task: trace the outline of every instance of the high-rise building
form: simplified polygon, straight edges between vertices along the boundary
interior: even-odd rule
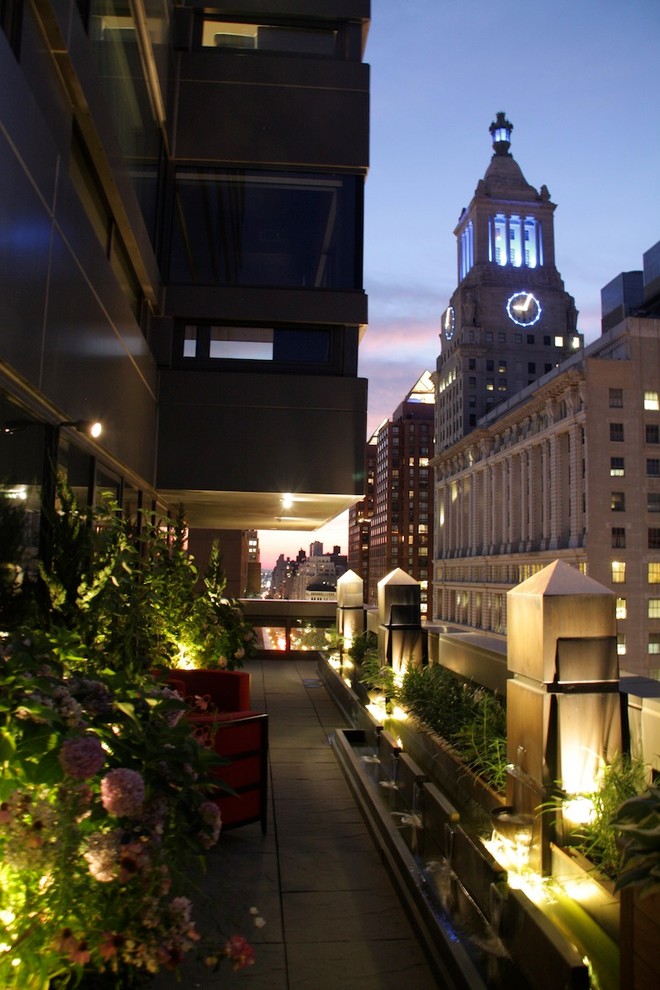
[[[528,183],[510,151],[512,124],[499,112],[490,127],[493,155],[484,177],[480,180],[468,207],[462,211],[456,230],[459,281],[441,321],[441,348],[436,371],[436,447],[440,452],[472,430],[483,415],[556,366],[562,360],[582,347],[583,341],[577,330],[577,314],[573,298],[566,290],[555,264],[553,213],[556,208],[545,185],[538,190]]]
[[[470,433],[435,456],[436,517],[432,616],[442,629],[479,630],[503,641],[507,631],[506,591],[554,560],[563,559],[607,587],[616,595],[620,667],[634,673],[660,677],[660,242],[644,254],[644,269],[633,279],[620,276],[603,289],[603,334],[592,344],[484,416]],[[628,285],[636,285],[636,305],[627,305],[625,296]],[[613,313],[627,314],[612,325]]]
[[[357,377],[358,341],[367,316],[362,280],[363,190],[368,164],[369,68],[362,62],[369,22],[370,0],[236,0],[153,5],[92,0],[46,0],[34,5],[8,0],[0,6],[0,292],[0,424],[23,422],[20,444],[9,432],[0,446],[2,485],[22,486],[35,515],[52,466],[60,467],[83,503],[96,503],[102,491],[134,509],[185,505],[193,547],[199,530],[312,529],[344,510],[363,493],[362,452],[366,418],[366,382]],[[104,433],[94,440],[77,428],[85,421],[102,420]]]
[[[377,440],[377,429],[367,442],[365,449],[365,496],[349,509],[348,542],[348,566],[363,579],[365,589],[369,588],[369,549],[370,527],[374,511]]]
[[[368,604],[377,605],[377,586],[379,581],[395,568],[400,568],[420,582],[422,611],[426,613],[427,593],[431,565],[433,522],[433,489],[432,472],[429,466],[433,450],[434,390],[431,373],[426,370],[392,415],[377,431],[373,513],[369,525]]]

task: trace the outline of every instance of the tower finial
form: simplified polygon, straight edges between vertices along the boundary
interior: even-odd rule
[[[505,113],[501,111],[497,113],[496,118],[490,125],[489,130],[492,137],[494,152],[499,155],[503,155],[508,154],[513,126],[506,118]]]

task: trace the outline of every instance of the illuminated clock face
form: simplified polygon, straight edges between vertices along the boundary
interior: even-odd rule
[[[528,327],[534,325],[539,320],[542,310],[539,302],[531,292],[522,291],[516,293],[509,298],[506,307],[509,318],[515,323],[519,325]]]
[[[450,341],[453,338],[455,326],[455,314],[453,306],[449,306],[445,312],[443,325],[445,338]]]

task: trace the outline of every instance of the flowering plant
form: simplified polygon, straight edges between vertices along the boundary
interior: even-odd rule
[[[0,663],[0,868],[0,986],[33,990],[75,984],[86,973],[103,974],[104,986],[134,987],[163,967],[174,968],[200,940],[187,894],[191,869],[218,838],[221,817],[212,799],[212,768],[223,761],[195,740],[178,696],[149,677],[134,678],[106,670],[87,677],[55,655],[48,642],[31,639],[6,644]],[[236,963],[237,952],[222,951]],[[248,965],[251,952],[240,955]]]

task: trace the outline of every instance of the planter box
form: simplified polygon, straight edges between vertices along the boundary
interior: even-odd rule
[[[633,888],[624,888],[621,892],[621,930],[620,945],[621,965],[620,985],[623,990],[656,990],[660,983],[660,892],[640,898],[639,892]]]
[[[415,718],[411,716],[405,720],[387,719],[386,726],[401,739],[405,751],[409,753],[431,780],[439,786],[458,809],[477,821],[490,822],[490,812],[504,805],[505,797],[495,792],[479,777],[467,768],[456,751],[441,737],[430,731]]]

